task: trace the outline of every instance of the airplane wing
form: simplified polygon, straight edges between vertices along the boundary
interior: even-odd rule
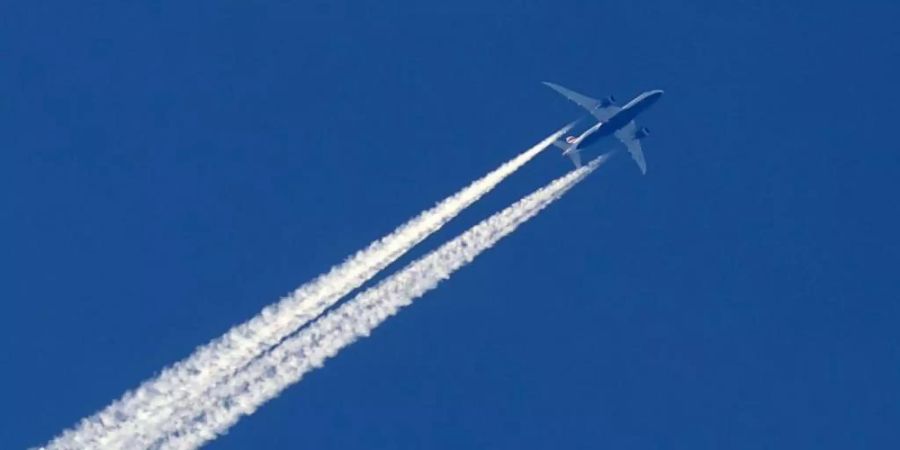
[[[634,137],[637,130],[636,122],[632,121],[624,127],[616,131],[615,135],[625,146],[641,170],[642,174],[646,174],[646,164],[641,145],[640,140]]]
[[[621,108],[608,102],[604,102],[581,94],[556,84],[548,82],[542,82],[546,85],[587,110],[600,122],[604,122],[621,109]]]

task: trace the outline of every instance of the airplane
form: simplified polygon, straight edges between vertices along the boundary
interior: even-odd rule
[[[564,141],[558,140],[553,144],[562,149],[564,155],[570,157],[576,167],[582,167],[580,152],[585,148],[597,143],[602,138],[613,135],[624,144],[644,175],[646,172],[646,164],[640,141],[650,135],[650,130],[645,127],[639,128],[633,119],[656,102],[663,94],[663,90],[653,90],[642,93],[620,108],[615,103],[615,99],[612,95],[600,100],[594,99],[553,83],[543,82],[548,86],[590,112],[599,122],[577,136],[567,136]]]

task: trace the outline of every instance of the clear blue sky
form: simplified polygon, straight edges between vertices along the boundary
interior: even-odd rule
[[[575,106],[539,83],[548,79],[598,97],[613,92],[621,101],[652,87],[667,94],[641,121],[654,131],[645,144],[649,172],[645,177],[621,154],[556,204],[442,286],[239,425],[209,448],[429,449],[625,449],[900,448],[900,317],[897,123],[900,113],[900,9],[895,2],[631,1],[474,6],[485,2],[414,2],[376,7],[305,2],[7,2],[0,6],[0,222],[2,278],[0,447],[38,445],[299,285],[580,114]],[[417,256],[570,168],[554,149],[544,154],[412,254]]]

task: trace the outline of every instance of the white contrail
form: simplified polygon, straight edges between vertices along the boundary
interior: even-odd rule
[[[199,348],[189,357],[165,369],[158,375],[97,413],[84,419],[75,427],[65,432],[46,445],[50,449],[106,448],[117,434],[129,434],[141,429],[144,423],[168,412],[173,402],[182,401],[204,391],[208,386],[239,369],[331,306],[341,298],[367,281],[414,246],[429,236],[537,155],[569,129],[570,125],[558,131],[475,182],[399,227],[395,231],[371,244],[328,272],[305,284],[278,302],[263,309],[261,313],[244,323],[234,327],[222,336]]]
[[[251,414],[265,402],[277,396],[281,391],[300,380],[304,374],[323,365],[324,361],[346,346],[364,336],[397,311],[436,286],[442,281],[557,199],[607,159],[604,155],[558,179],[477,225],[373,287],[363,292],[298,332],[230,378],[227,382],[216,386],[193,403],[185,404],[169,418],[155,441],[123,441],[121,447],[146,447],[170,449],[193,449],[222,434],[243,416]]]

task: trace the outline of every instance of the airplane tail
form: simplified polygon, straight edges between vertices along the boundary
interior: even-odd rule
[[[578,144],[575,136],[567,136],[564,140],[558,139],[553,142],[553,145],[561,149],[563,154],[571,159],[576,168],[581,167],[580,150],[576,148]],[[579,118],[567,125],[564,129],[567,131],[572,128],[576,124],[582,120]]]
[[[561,149],[563,155],[569,157],[572,161],[576,168],[578,168],[582,166],[581,160],[580,149],[576,148],[577,144],[568,140],[570,139],[568,137],[566,141],[560,140],[553,141],[553,145]]]
[[[571,146],[571,144],[559,139],[557,139],[557,140],[553,142],[553,145],[559,148],[564,152],[566,152]]]
[[[553,145],[563,150],[564,153],[577,144],[576,137],[569,135],[564,140],[558,139],[552,143]]]

